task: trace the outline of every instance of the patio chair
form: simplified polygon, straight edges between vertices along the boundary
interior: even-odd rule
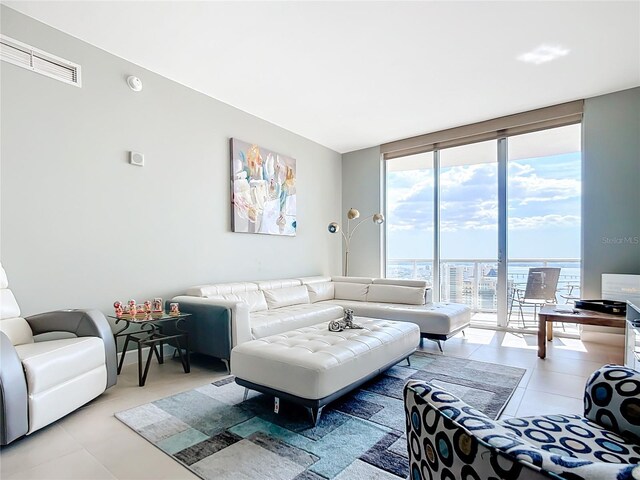
[[[520,318],[524,329],[525,323],[523,307],[529,307],[533,306],[534,312],[533,318],[535,322],[538,308],[548,304],[557,304],[556,293],[561,268],[553,267],[543,267],[541,268],[530,268],[525,289],[514,288],[511,298],[509,310],[508,323],[510,322],[514,304],[517,304]]]

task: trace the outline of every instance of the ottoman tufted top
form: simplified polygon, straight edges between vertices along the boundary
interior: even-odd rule
[[[420,332],[417,325],[410,323],[358,317],[353,320],[364,328],[360,330],[347,330],[340,332],[329,332],[327,322],[244,343],[232,349],[231,362],[232,374],[245,380],[307,399],[320,399],[332,394],[408,355],[414,351],[420,339]]]

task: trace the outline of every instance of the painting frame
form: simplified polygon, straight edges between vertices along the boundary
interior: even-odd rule
[[[297,194],[296,190],[297,176],[297,162],[295,158],[236,138],[230,138],[229,143],[230,150],[231,186],[231,231],[238,233],[250,233],[281,236],[295,237],[297,230]]]

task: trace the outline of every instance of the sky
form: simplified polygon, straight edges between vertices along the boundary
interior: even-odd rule
[[[580,152],[508,161],[508,206],[509,258],[580,258],[581,159]],[[441,259],[497,259],[497,162],[443,167],[440,174],[441,190]],[[387,172],[387,242],[389,259],[408,258],[433,258],[433,169]]]

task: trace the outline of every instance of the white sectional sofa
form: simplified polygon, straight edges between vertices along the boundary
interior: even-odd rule
[[[174,297],[171,301],[180,303],[180,310],[193,314],[187,323],[190,336],[189,340],[192,351],[221,358],[228,366],[231,350],[234,346],[255,339],[286,332],[343,317],[345,307],[353,309],[356,316],[411,322],[419,326],[422,338],[434,339],[442,350],[440,342],[456,334],[470,324],[470,309],[463,304],[430,303],[430,291],[424,281],[355,277],[337,277],[315,276],[292,279],[214,284],[196,286],[188,289],[185,295]]]

